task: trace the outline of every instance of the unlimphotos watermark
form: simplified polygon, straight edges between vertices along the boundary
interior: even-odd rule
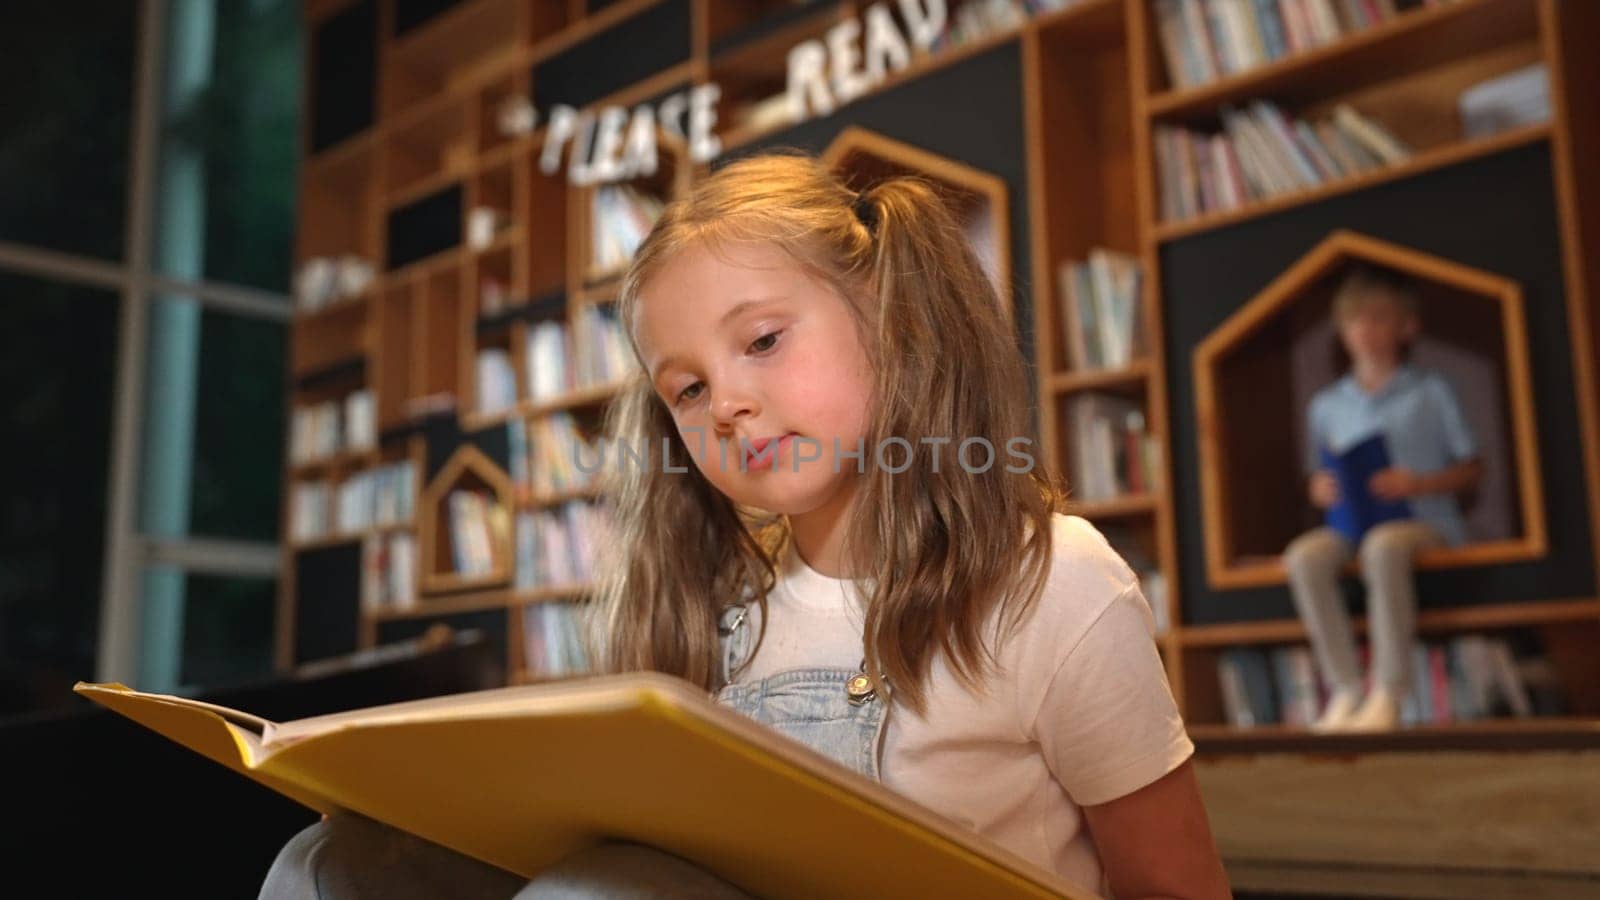
[[[787,446],[791,472],[799,472],[802,466],[830,460],[832,473],[839,474],[843,460],[854,460],[857,473],[866,473],[869,460],[881,471],[896,475],[907,471],[914,465],[917,455],[916,444],[898,435],[883,439],[870,455],[867,451],[865,438],[858,439],[854,451],[843,449],[838,438],[832,440],[833,454],[825,456],[823,443],[815,439],[797,435],[763,441],[760,446],[742,437],[734,448],[728,436],[718,436],[714,460],[709,450],[704,428],[692,427],[683,430],[686,447],[690,436],[698,438],[699,453],[691,454],[702,461],[702,470],[714,463],[720,471],[729,471],[731,463],[741,472],[776,468],[780,451]],[[659,455],[652,454],[649,442],[609,441],[616,466],[632,465],[641,470],[658,463],[664,473],[687,473],[688,466],[672,464],[672,438],[663,436]],[[971,436],[956,443],[956,464],[968,474],[984,474],[996,465],[999,455],[993,442],[981,436]],[[1003,442],[1008,460],[1004,471],[1015,474],[1030,473],[1035,466],[1030,437],[1015,437]],[[572,457],[579,471],[588,476],[604,469],[608,458],[607,439],[598,440],[593,460],[585,460],[581,451],[575,448]],[[946,446],[956,442],[947,436],[919,438],[918,444],[932,448],[929,456],[932,473],[939,473]]]

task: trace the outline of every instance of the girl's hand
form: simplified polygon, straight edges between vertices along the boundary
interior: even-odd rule
[[[1328,471],[1317,471],[1311,478],[1309,484],[1309,495],[1312,502],[1316,507],[1324,509],[1332,507],[1339,502],[1339,489],[1337,479]]]
[[[1391,467],[1375,473],[1369,481],[1369,489],[1380,498],[1388,500],[1398,500],[1421,493],[1421,480],[1413,471],[1402,467]]]

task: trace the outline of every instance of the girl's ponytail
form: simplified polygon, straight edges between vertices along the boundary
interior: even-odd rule
[[[1008,313],[949,206],[928,181],[897,176],[862,193],[856,216],[873,241],[870,283],[875,303],[880,413],[870,447],[897,435],[915,446],[918,465],[900,476],[880,469],[868,480],[860,506],[872,523],[859,546],[876,546],[878,588],[866,620],[869,666],[889,680],[902,702],[919,709],[935,651],[942,651],[954,675],[975,687],[989,669],[991,645],[983,626],[997,606],[1011,623],[1029,609],[1047,577],[1051,553],[1051,519],[1061,493],[1038,454],[1029,402],[1032,391]],[[1027,462],[1012,453],[1026,447]]]

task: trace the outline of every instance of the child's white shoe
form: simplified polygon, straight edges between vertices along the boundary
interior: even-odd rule
[[[1311,724],[1310,730],[1314,732],[1325,732],[1341,730],[1356,708],[1360,697],[1359,691],[1352,689],[1341,689],[1333,692],[1325,708],[1316,721]]]
[[[1399,702],[1390,690],[1379,687],[1371,690],[1361,704],[1344,724],[1344,730],[1353,731],[1383,731],[1395,728],[1399,721]]]

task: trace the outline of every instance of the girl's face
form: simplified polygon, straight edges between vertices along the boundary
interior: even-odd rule
[[[835,450],[855,454],[868,431],[873,383],[871,367],[846,300],[827,286],[811,279],[782,249],[766,244],[729,242],[715,253],[695,244],[671,259],[641,288],[635,336],[655,393],[667,406],[697,467],[717,489],[737,503],[778,514],[801,515],[849,501],[860,469],[875,464],[870,447],[861,461],[836,457]]]

